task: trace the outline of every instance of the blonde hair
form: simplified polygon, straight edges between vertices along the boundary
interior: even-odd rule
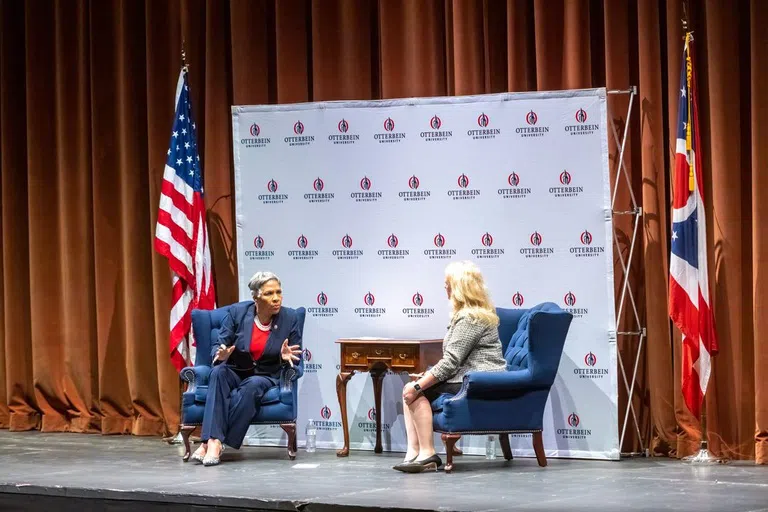
[[[499,319],[492,303],[480,269],[473,263],[469,261],[459,261],[450,263],[445,270],[446,281],[451,289],[450,299],[452,307],[451,316],[452,321],[461,313],[466,314],[473,320],[479,323],[495,326],[499,325]]]

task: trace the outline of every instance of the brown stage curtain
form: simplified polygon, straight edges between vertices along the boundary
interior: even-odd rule
[[[158,435],[176,430],[180,384],[168,357],[169,272],[164,261],[151,250],[182,39],[186,42],[204,169],[219,304],[236,301],[230,105],[467,94],[606,86],[611,89],[639,86],[626,155],[634,192],[644,212],[631,280],[648,334],[639,369],[639,387],[634,397],[641,433],[656,455],[681,456],[696,449],[700,426],[686,411],[681,398],[679,337],[670,326],[666,311],[671,141],[675,128],[682,43],[680,0],[236,0],[228,1],[0,0],[0,177],[2,256],[0,263],[0,426],[13,429]],[[698,55],[712,294],[721,351],[715,362],[707,406],[711,445],[719,455],[768,463],[768,274],[762,266],[768,263],[768,100],[761,88],[768,80],[768,2],[757,0],[693,0],[690,5]],[[621,338],[621,357],[631,372],[637,340]],[[611,97],[612,119],[625,119],[627,96]],[[628,253],[632,224],[619,220],[621,252]],[[622,451],[636,450],[640,445],[631,423]],[[619,193],[618,207],[629,206],[629,193]],[[622,419],[628,398],[620,380]],[[622,328],[632,328],[630,315],[625,313]],[[611,145],[613,170],[618,151]]]

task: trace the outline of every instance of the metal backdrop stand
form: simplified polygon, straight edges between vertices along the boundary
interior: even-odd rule
[[[620,450],[623,445],[630,412],[640,444],[641,452],[621,453],[627,456],[648,456],[648,451],[639,424],[633,401],[634,392],[640,359],[646,335],[646,328],[641,322],[633,290],[629,279],[630,275],[629,271],[637,242],[639,226],[643,216],[642,208],[638,205],[624,159],[634,101],[637,94],[637,86],[632,86],[625,90],[608,90],[607,95],[630,95],[625,119],[614,121],[609,104],[608,105],[609,122],[615,143],[619,149],[619,156],[615,168],[615,180],[611,204],[613,224],[613,240],[622,271],[622,282],[620,295],[616,303],[616,323],[617,347],[621,346],[618,342],[619,337],[638,338],[637,350],[631,380],[628,380],[621,354],[617,353],[620,372],[627,392],[628,400],[626,411],[621,425]],[[618,241],[616,221],[617,216],[631,216],[632,234],[628,253],[625,258]],[[616,210],[616,197],[620,183],[624,184],[630,194],[630,210]],[[626,331],[619,331],[619,326],[627,299],[631,305],[634,322],[626,326]],[[622,130],[620,135],[617,124]]]

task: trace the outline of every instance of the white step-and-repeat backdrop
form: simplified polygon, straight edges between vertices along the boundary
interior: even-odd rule
[[[575,314],[545,414],[544,443],[548,456],[611,459],[619,458],[613,265],[605,89],[590,90],[377,101],[336,102],[270,106],[236,106],[232,108],[236,197],[238,268],[241,300],[250,298],[246,283],[255,271],[270,270],[282,277],[286,306],[308,308],[304,334],[306,372],[299,385],[299,443],[303,443],[305,423],[311,418],[318,424],[318,448],[339,448],[344,444],[335,384],[339,360],[338,337],[367,337],[443,338],[450,310],[443,286],[445,264],[458,259],[474,260],[483,271],[496,306],[527,308],[549,300]],[[375,439],[375,417],[372,384],[368,374],[357,374],[348,385],[351,449],[372,449]],[[405,376],[386,376],[382,409],[384,450],[404,451],[406,445],[400,396]],[[251,427],[248,444],[275,444],[286,441],[279,427]],[[511,438],[515,456],[533,456],[530,434]],[[465,436],[460,445],[469,453],[483,453],[484,438]]]

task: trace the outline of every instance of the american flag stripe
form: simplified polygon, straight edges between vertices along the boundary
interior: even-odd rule
[[[156,251],[167,258],[171,273],[172,291],[170,317],[170,339],[169,348],[171,360],[178,370],[194,362],[195,356],[194,340],[190,340],[191,312],[194,308],[211,309],[215,307],[215,295],[203,197],[202,174],[196,139],[196,126],[192,118],[186,70],[182,69],[177,86],[175,115],[162,184],[154,244]]]
[[[679,104],[674,176],[669,288],[669,311],[670,317],[683,334],[682,355],[682,394],[687,407],[696,417],[700,417],[701,408],[711,372],[711,359],[718,351],[713,315],[710,306],[707,259],[706,222],[703,196],[701,163],[697,152],[700,147],[698,124],[698,111],[693,54],[693,37],[687,33],[684,49]]]

